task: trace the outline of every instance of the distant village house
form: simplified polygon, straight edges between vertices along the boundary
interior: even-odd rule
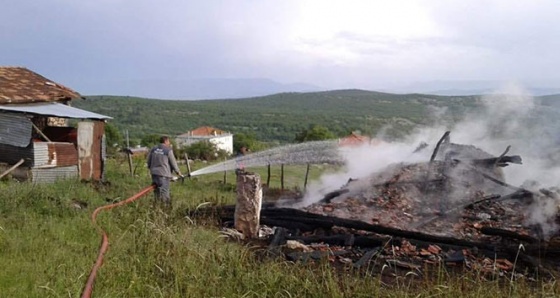
[[[356,132],[352,132],[351,134],[338,140],[338,142],[339,146],[348,147],[355,147],[359,146],[366,145],[376,146],[381,144],[384,143],[382,140],[362,135],[360,133]]]
[[[70,102],[74,99],[84,99],[79,93],[23,67],[0,67],[0,174],[17,166],[10,174],[18,180],[30,180],[36,182],[52,182],[62,178],[77,178],[85,180],[102,180],[104,176],[104,165],[106,154],[104,130],[105,121],[112,118],[106,116],[71,107]],[[75,119],[75,126],[69,126],[69,119]]]
[[[230,133],[222,130],[207,126],[203,126],[195,129],[186,133],[179,135],[174,139],[176,143],[180,148],[189,146],[198,142],[207,141],[213,143],[216,147],[218,149],[226,151],[229,155],[233,153],[233,135]]]

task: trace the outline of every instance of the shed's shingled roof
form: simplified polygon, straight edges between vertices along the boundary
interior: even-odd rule
[[[24,67],[8,67],[0,66],[0,104],[18,104],[36,102],[59,102],[83,97],[79,93],[60,84],[54,82]]]

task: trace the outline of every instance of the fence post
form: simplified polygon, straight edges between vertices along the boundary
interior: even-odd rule
[[[130,148],[129,139],[129,134],[127,129],[126,131],[126,138],[127,148],[126,152],[129,166],[130,175],[133,176],[134,176],[132,158],[132,152]]]
[[[284,190],[284,164],[281,164],[281,190]]]
[[[185,161],[186,159],[187,171],[187,172],[189,179],[191,175],[191,171],[188,155],[185,151],[184,155]]]
[[[227,169],[224,169],[223,182],[224,186],[227,182]],[[227,158],[224,157],[224,162],[227,161]]]
[[[305,191],[308,181],[308,177],[310,169],[310,165],[308,162],[305,175],[304,185],[304,189],[303,187],[304,191]]]
[[[266,181],[267,188],[270,188],[270,184],[271,172],[271,167],[270,162],[267,166],[267,183]]]

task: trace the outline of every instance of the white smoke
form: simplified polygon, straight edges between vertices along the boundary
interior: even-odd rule
[[[341,147],[340,151],[346,161],[346,166],[343,172],[329,173],[324,175],[317,181],[310,184],[306,191],[306,195],[303,201],[303,205],[309,205],[321,199],[327,194],[338,189],[350,179],[358,179],[363,178],[380,171],[392,164],[399,163],[412,163],[426,161],[429,157],[428,152],[425,151],[419,154],[413,154],[415,147],[419,145],[422,139],[429,136],[436,138],[440,137],[435,135],[430,135],[428,131],[423,131],[402,142],[392,142],[394,143],[383,142],[373,145],[369,144],[353,147]]]
[[[451,117],[442,108],[433,108],[434,123],[432,127],[419,128],[402,142],[382,143],[374,146],[346,147],[342,149],[347,165],[344,172],[326,174],[308,187],[304,202],[306,206],[323,198],[328,193],[338,189],[350,179],[359,179],[380,171],[394,163],[428,162],[435,145],[445,131],[450,131],[451,142],[459,144],[473,145],[495,156],[499,156],[510,146],[507,155],[520,155],[524,161],[522,165],[514,164],[504,168],[505,181],[514,186],[533,185],[531,191],[538,193],[540,188],[550,188],[559,186],[560,168],[555,157],[560,155],[557,151],[560,113],[552,108],[543,108],[521,87],[512,84],[503,87],[490,95],[482,97],[480,103],[483,108],[467,115],[453,126],[446,124]],[[557,230],[554,221],[560,201],[558,196],[553,198],[538,199],[527,210],[528,223],[545,225],[544,230]],[[411,154],[421,142],[429,143],[429,147],[420,154]]]

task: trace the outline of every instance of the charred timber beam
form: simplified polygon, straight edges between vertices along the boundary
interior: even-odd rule
[[[430,223],[437,219],[442,217],[453,213],[463,209],[472,209],[476,205],[484,202],[495,201],[501,201],[511,199],[532,199],[533,194],[531,192],[521,189],[514,192],[504,196],[498,195],[491,195],[484,197],[484,198],[474,202],[461,205],[441,213],[419,223],[413,226],[414,228],[418,228]]]
[[[514,239],[522,241],[529,243],[535,243],[539,240],[535,238],[527,235],[523,235],[515,232],[503,229],[490,227],[482,227],[480,230],[481,233],[487,235],[495,236],[499,236],[503,238],[507,238]]]
[[[469,161],[471,164],[476,166],[491,167],[497,166],[504,167],[508,165],[508,163],[521,164],[522,164],[522,159],[519,155],[515,155],[513,156],[506,156],[494,158],[478,159],[474,159]]]
[[[374,187],[386,187],[403,185],[416,184],[419,186],[423,186],[426,184],[433,184],[440,185],[446,182],[448,180],[445,178],[433,178],[435,179],[425,180],[418,180],[398,181],[394,182],[390,181],[371,185]]]
[[[329,193],[324,196],[319,202],[322,203],[330,203],[332,200],[333,199],[345,193],[349,193],[349,189],[340,189],[342,190],[337,190]]]
[[[341,235],[319,236],[287,236],[286,238],[289,240],[295,240],[301,242],[305,244],[318,243],[323,243],[331,245],[345,246],[368,247],[378,247],[383,245],[387,240],[387,239],[381,237],[367,236],[360,236],[352,234],[339,234]]]
[[[434,161],[436,157],[440,147],[444,142],[448,143],[449,141],[449,137],[450,131],[446,131],[439,141],[438,141],[430,159],[430,163]]]
[[[312,260],[319,260],[327,258],[330,256],[342,256],[347,255],[353,253],[350,251],[313,251],[311,252],[295,252],[289,253],[285,256],[291,261],[297,261],[306,262]]]
[[[446,131],[439,141],[438,141],[430,159],[428,169],[424,178],[424,182],[421,188],[422,193],[426,194],[428,189],[428,182],[430,179],[432,169],[432,165],[437,156],[440,146],[445,143],[447,146],[450,142],[450,131]],[[442,186],[444,190],[445,189],[447,188],[445,184],[445,182]],[[443,206],[442,204],[441,207]]]
[[[295,240],[302,243],[306,244],[319,243],[323,243],[331,245],[344,246],[351,246],[353,245],[348,243],[352,242],[352,244],[354,239],[350,239],[350,236],[354,236],[351,234],[340,234],[342,235],[320,236],[288,236],[287,239],[290,240]]]
[[[268,226],[281,227],[294,231],[306,232],[315,230],[317,228],[314,226],[306,223],[295,221],[288,219],[275,218],[265,217],[261,215],[261,224],[267,225]]]
[[[391,240],[387,243],[390,245],[401,246],[404,240],[417,247],[423,248],[427,249],[430,245],[437,245],[444,251],[460,251],[465,248],[469,249],[476,248],[475,250],[484,255],[490,258],[501,257],[511,257],[512,255],[509,251],[503,252],[493,247],[490,249],[485,249],[480,247],[474,246],[469,246],[450,244],[436,243],[432,242],[413,239],[402,238],[400,237],[391,238]]]
[[[357,262],[356,261],[353,265],[354,268],[359,268],[368,263],[375,255],[379,253],[382,249],[381,247],[380,247],[367,251]]]
[[[431,235],[413,231],[408,231],[379,225],[371,224],[361,221],[334,217],[309,213],[295,209],[285,208],[275,208],[273,209],[262,209],[261,214],[262,218],[273,218],[279,220],[303,223],[314,227],[330,229],[335,226],[378,233],[378,234],[391,235],[399,237],[410,238],[424,241],[448,244],[466,247],[477,247],[483,249],[494,250],[496,246],[486,243],[476,242],[450,237]]]
[[[384,235],[389,235],[405,239],[409,239],[410,243],[435,244],[451,248],[476,248],[492,252],[502,252],[515,256],[517,249],[517,245],[499,245],[488,243],[477,242],[450,237],[425,234],[419,232],[409,231],[377,225],[355,220],[345,219],[316,214],[289,208],[267,208],[261,210],[261,223],[266,225],[311,231],[318,228],[330,229],[335,226],[358,230],[368,231]],[[528,255],[534,255],[554,257],[560,256],[560,250],[548,248],[537,241],[529,243],[524,246],[524,253]],[[225,209],[219,212],[224,220],[233,218],[233,208],[224,205]],[[354,246],[361,246],[360,241],[363,240],[359,237],[354,238]],[[364,238],[364,241],[372,241],[372,245],[377,240]],[[393,242],[400,238],[393,238]],[[526,240],[530,241],[533,239],[527,238]],[[225,212],[228,208],[230,212]]]
[[[485,197],[485,198],[475,202],[466,204],[467,205],[461,205],[431,217],[425,220],[414,225],[412,226],[415,228],[419,228],[424,226],[440,218],[466,208],[471,208],[475,205],[482,202],[499,199],[502,196],[498,195],[490,195],[492,196]]]
[[[523,188],[512,193],[506,195],[500,196],[502,195],[493,195],[487,196],[480,200],[470,203],[463,205],[464,208],[469,209],[473,208],[475,205],[486,202],[493,201],[501,201],[513,199],[524,200],[532,200],[533,196],[533,193],[525,190]]]
[[[476,172],[485,178],[497,184],[517,191],[520,191],[531,192],[527,190],[520,187],[514,186],[493,177],[481,171],[475,167],[467,164],[460,160],[456,159],[452,160],[457,163],[461,163],[465,164],[468,168]]]
[[[287,233],[286,229],[282,228],[277,228],[274,233],[270,242],[269,247],[273,247],[278,246],[285,244],[287,239],[286,237]]]
[[[214,205],[201,208],[197,208],[193,210],[189,210],[187,213],[187,216],[211,216],[228,217],[230,214],[232,217],[233,220],[233,215],[236,207],[236,205]],[[269,208],[273,208],[277,205],[275,203],[267,202],[262,202],[261,208],[264,209]]]
[[[287,233],[286,229],[282,228],[277,228],[274,233],[272,237],[268,247],[268,251],[273,255],[278,257],[281,253],[280,245],[282,245],[286,243],[286,237]]]
[[[559,198],[558,193],[551,191],[547,189],[540,189],[539,192],[546,196],[546,197],[554,199],[558,199]]]
[[[502,159],[509,151],[511,147],[511,145],[508,145],[503,153],[499,156],[497,160],[494,161],[494,163],[493,167],[495,167],[499,165],[499,163],[502,164]],[[521,163],[521,159],[519,156],[519,163]],[[507,164],[506,164],[502,166],[507,166]]]
[[[556,268],[555,269],[553,264],[542,262],[545,258],[545,257],[540,250],[540,245],[538,243],[539,249],[537,249],[538,257],[534,257],[528,254],[527,253],[527,246],[519,245],[517,248],[511,247],[507,249],[511,255],[516,257],[518,259],[517,263],[524,263],[530,265],[526,267],[528,267],[535,271],[541,272],[538,274],[544,277],[544,274],[547,274],[549,279],[551,277],[556,279],[559,277]],[[529,250],[534,249],[535,245],[530,245]]]
[[[261,210],[261,223],[269,225],[285,227],[293,230],[296,226],[302,230],[306,230],[310,231],[318,228],[329,229],[336,226],[352,229],[374,232],[380,234],[413,239],[429,242],[441,243],[446,244],[465,247],[477,247],[481,249],[491,250],[495,250],[496,246],[486,243],[476,242],[450,237],[431,235],[413,231],[408,231],[379,225],[371,224],[361,221],[334,217],[311,213],[291,208],[269,208]],[[221,218],[231,220],[232,215]]]

